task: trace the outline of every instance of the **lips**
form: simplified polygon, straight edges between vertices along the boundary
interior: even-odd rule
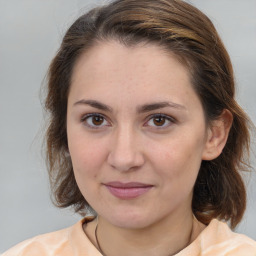
[[[144,194],[150,190],[153,186],[153,185],[135,182],[124,183],[114,181],[116,182],[111,182],[104,184],[111,194],[116,197],[120,199],[133,199],[143,195]]]

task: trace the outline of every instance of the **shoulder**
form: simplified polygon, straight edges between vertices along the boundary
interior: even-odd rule
[[[41,235],[35,237],[24,241],[18,244],[7,251],[1,256],[30,256],[35,255],[42,256],[55,255],[51,253],[54,251],[68,250],[69,245],[68,244],[68,229],[63,229],[63,230]]]
[[[210,223],[199,235],[190,245],[175,255],[178,256],[238,256],[256,256],[256,242],[248,237],[244,235],[233,232],[226,223],[220,221],[214,218]]]
[[[227,256],[238,256],[242,255],[251,256],[256,256],[256,242],[250,238],[242,234],[235,233],[230,229],[226,223],[213,219],[209,225],[202,233],[200,238],[202,245],[202,255],[207,256],[216,256],[220,255]]]
[[[81,221],[74,225],[68,228],[53,232],[45,234],[39,235],[30,239],[24,241],[18,244],[7,251],[0,256],[36,256],[34,255],[41,256],[50,256],[61,255],[65,256],[68,255],[72,255],[72,248],[70,238],[70,234],[72,230],[77,229],[82,225]]]
[[[87,223],[93,220],[95,218],[92,216],[88,216],[78,222],[74,225],[68,228],[54,232],[46,234],[40,235],[25,241],[15,246],[7,251],[0,256],[61,256],[84,255],[88,255],[101,256],[96,247],[92,243],[85,233],[83,229],[83,224]]]

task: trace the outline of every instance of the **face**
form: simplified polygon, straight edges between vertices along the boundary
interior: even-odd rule
[[[74,68],[68,100],[67,125],[68,144],[77,183],[85,199],[100,216],[114,225],[129,228],[148,226],[175,215],[179,216],[191,211],[192,191],[204,154],[207,137],[207,130],[201,103],[191,84],[188,71],[176,58],[159,47],[154,45],[143,45],[132,47],[127,47],[113,41],[99,44],[82,55]]]

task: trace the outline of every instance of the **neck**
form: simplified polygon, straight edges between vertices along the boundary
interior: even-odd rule
[[[96,235],[98,240],[97,242],[95,236],[91,234],[91,238],[104,256],[117,256],[121,255],[126,256],[130,255],[137,256],[145,255],[152,256],[168,256],[176,254],[191,243],[201,231],[191,212],[182,218],[179,216],[165,219],[149,227],[141,229],[125,229],[114,226],[103,218],[99,217],[97,221],[94,225],[94,231],[97,225]]]

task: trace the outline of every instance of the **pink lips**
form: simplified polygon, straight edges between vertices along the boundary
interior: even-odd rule
[[[132,199],[141,196],[153,187],[152,185],[135,182],[124,183],[120,182],[110,182],[105,184],[104,184],[108,190],[109,190],[112,195],[120,199]]]

